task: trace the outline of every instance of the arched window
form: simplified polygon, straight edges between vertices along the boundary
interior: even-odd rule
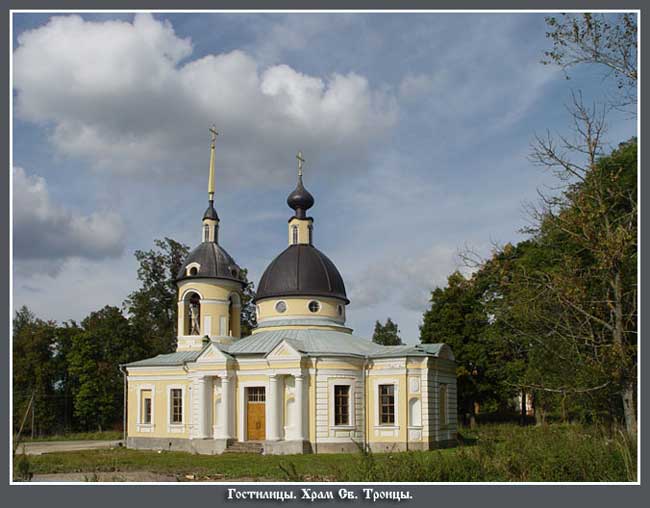
[[[201,298],[197,293],[191,292],[185,297],[186,305],[186,329],[188,335],[200,335],[200,325],[201,315],[200,302]]]
[[[293,227],[292,225],[292,242],[294,245],[298,243],[298,227],[294,225]]]
[[[204,235],[203,241],[206,242],[210,241],[209,240],[209,225],[205,224],[203,229]]]
[[[214,228],[214,240],[212,240],[216,243],[218,243],[218,225],[215,225]]]
[[[312,245],[313,241],[313,225],[309,224],[308,229],[309,244]]]

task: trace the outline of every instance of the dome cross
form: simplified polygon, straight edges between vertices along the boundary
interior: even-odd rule
[[[301,151],[298,151],[296,157],[298,160],[298,176],[301,177],[303,173],[302,172],[303,164],[305,161],[305,160]]]

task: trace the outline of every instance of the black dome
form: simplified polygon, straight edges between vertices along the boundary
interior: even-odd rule
[[[241,282],[240,275],[240,268],[235,262],[233,258],[219,245],[213,242],[203,242],[188,255],[177,275],[177,281],[190,278],[214,278],[227,279]],[[192,275],[188,275],[186,270],[187,266],[195,262],[201,265],[196,274]]]
[[[304,244],[295,244],[290,246],[275,258],[266,269],[259,282],[255,301],[271,297],[300,296],[317,296],[338,298],[348,303],[344,283],[339,271],[330,259],[312,245]]]
[[[207,208],[205,212],[204,211],[203,219],[208,219],[217,220],[218,222],[219,218],[218,215],[214,207],[213,202],[211,199]]]
[[[296,216],[300,218],[305,218],[305,212],[314,205],[314,197],[304,188],[301,175],[299,176],[298,183],[296,187],[289,195],[287,199],[287,203],[289,207],[296,211]]]

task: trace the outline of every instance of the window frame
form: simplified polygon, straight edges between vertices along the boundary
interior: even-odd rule
[[[329,413],[329,423],[331,429],[342,430],[352,430],[356,429],[356,409],[355,396],[356,378],[330,377],[329,382],[329,399],[328,403]],[[336,411],[335,388],[337,386],[348,386],[348,424],[336,424]]]
[[[288,310],[288,306],[285,300],[278,300],[274,305],[274,310],[279,314],[284,314]],[[279,310],[278,307],[281,304],[285,305],[283,310]]]
[[[155,386],[150,384],[142,384],[138,386],[138,394],[137,398],[138,404],[137,410],[136,429],[137,432],[152,432],[154,428],[155,412]],[[151,420],[148,424],[143,421],[143,392],[150,392],[151,406]]]
[[[342,384],[334,384],[334,426],[345,426],[350,425],[350,385]],[[339,409],[344,409],[344,412],[340,412]],[[341,391],[344,393],[337,393],[337,391]],[[344,401],[341,403],[338,401]]]
[[[143,419],[142,424],[148,425],[152,423],[152,415],[153,417],[152,408],[152,402],[151,392],[147,391],[149,396],[142,398],[143,408]]]
[[[310,313],[315,314],[319,313],[322,309],[322,306],[319,300],[310,300],[307,304],[307,308]],[[316,310],[312,310],[311,307],[312,304],[316,304]]]
[[[379,425],[384,426],[395,426],[397,421],[396,412],[396,387],[394,383],[381,383],[377,385],[378,409],[379,409],[378,416]],[[382,388],[390,388],[391,394],[382,394]],[[384,397],[388,397],[393,398],[391,402],[385,404],[383,400]],[[384,407],[392,408],[392,412],[388,412],[384,413]],[[384,421],[384,414],[387,418],[392,416],[392,421]]]
[[[178,432],[184,432],[186,425],[186,390],[184,385],[177,384],[167,385],[167,429],[169,433]],[[181,396],[180,412],[181,422],[174,422],[173,419],[174,415],[173,410],[173,397],[172,392],[175,390],[180,390]]]

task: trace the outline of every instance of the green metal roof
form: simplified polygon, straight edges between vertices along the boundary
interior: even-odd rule
[[[310,329],[290,329],[261,331],[222,348],[233,356],[252,354],[267,354],[272,350],[283,340],[289,340],[291,345],[301,352],[313,356],[342,355],[376,358],[383,357],[412,356],[439,356],[444,344],[428,344],[389,346],[378,345],[369,340],[344,332],[322,329],[312,328]]]
[[[203,351],[203,349],[199,351],[184,351],[167,354],[161,354],[154,357],[133,362],[126,364],[126,367],[164,366],[173,366],[182,365],[185,363],[195,361]]]
[[[369,340],[344,332],[314,328],[312,329],[290,329],[262,331],[234,342],[228,345],[220,344],[214,344],[227,356],[267,355],[281,342],[285,340],[298,351],[309,356],[350,356],[364,358],[388,358],[410,356],[428,356],[439,357],[445,343],[389,346],[384,346],[376,344]],[[161,355],[127,364],[126,367],[170,366],[178,366],[196,361],[209,345],[198,351],[185,351]]]

